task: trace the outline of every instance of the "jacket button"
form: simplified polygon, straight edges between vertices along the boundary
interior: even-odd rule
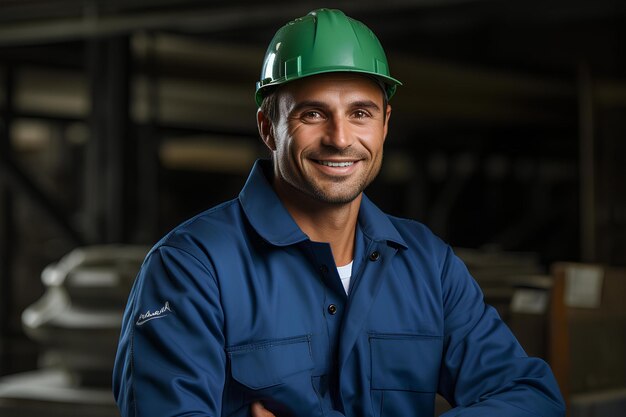
[[[328,311],[331,315],[335,315],[337,311],[337,309],[336,305],[332,304],[331,303],[328,307]]]
[[[372,261],[377,261],[380,257],[380,253],[378,251],[374,251],[369,255],[369,259]]]

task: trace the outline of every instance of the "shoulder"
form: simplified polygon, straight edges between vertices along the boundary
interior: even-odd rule
[[[212,257],[211,253],[224,247],[246,239],[245,235],[248,233],[245,216],[237,199],[233,199],[200,213],[177,226],[168,233],[159,241],[155,244],[148,255],[167,249],[172,249],[183,252],[194,257],[204,264]]]
[[[434,233],[424,224],[418,221],[410,219],[393,216],[387,214],[387,217],[402,237],[407,245],[409,249],[418,249],[423,251],[439,253],[440,252],[446,252],[450,246]]]
[[[389,219],[405,242],[407,247],[401,254],[410,262],[416,262],[423,266],[427,266],[430,271],[441,277],[453,272],[458,275],[467,275],[467,269],[463,262],[455,253],[450,244],[438,236],[428,227],[419,221],[387,215]]]

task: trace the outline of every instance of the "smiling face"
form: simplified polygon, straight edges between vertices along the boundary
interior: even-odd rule
[[[368,77],[347,73],[333,73],[307,77],[284,85],[276,92],[278,103],[278,116],[274,126],[260,111],[258,117],[259,129],[266,144],[273,151],[274,175],[274,185],[281,198],[327,204],[347,204],[360,197],[362,192],[375,178],[381,167],[384,143],[391,109],[388,105],[383,109],[383,93],[379,85]]]

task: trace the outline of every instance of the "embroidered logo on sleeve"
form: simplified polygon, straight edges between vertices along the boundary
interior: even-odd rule
[[[172,312],[168,301],[166,301],[164,305],[160,309],[153,311],[148,310],[144,313],[140,314],[138,319],[136,325],[140,326],[149,321],[166,317]]]

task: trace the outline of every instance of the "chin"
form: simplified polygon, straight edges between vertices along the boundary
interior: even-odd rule
[[[351,203],[361,195],[362,190],[358,190],[360,191],[350,193],[332,194],[326,193],[322,191],[315,192],[315,196],[318,201],[329,204],[338,205],[342,205]]]

